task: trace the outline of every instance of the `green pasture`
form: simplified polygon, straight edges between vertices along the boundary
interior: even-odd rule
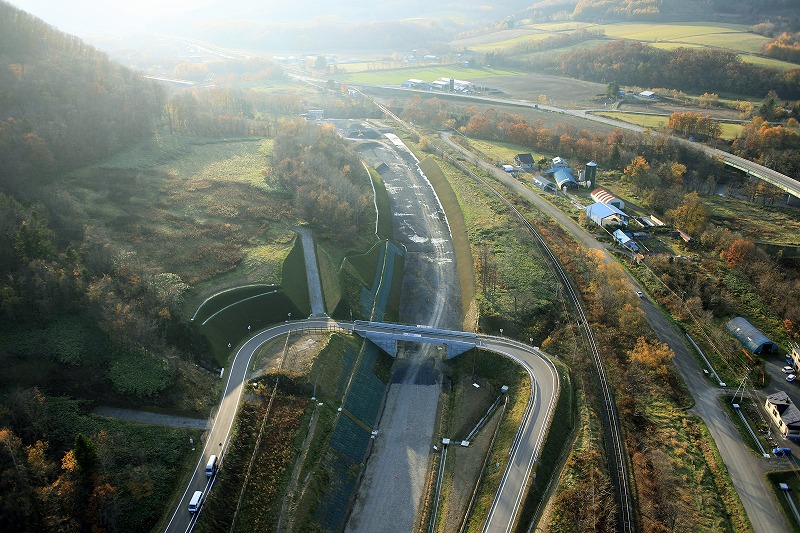
[[[514,158],[517,154],[524,153],[531,153],[535,161],[537,161],[545,156],[540,153],[532,152],[530,148],[506,142],[490,141],[474,139],[470,139],[470,144],[484,155],[494,161],[503,161],[513,163]]]
[[[353,83],[358,83],[378,85],[387,84],[399,84],[409,79],[420,79],[426,81],[432,81],[442,77],[473,80],[493,76],[514,76],[520,72],[510,70],[487,68],[465,68],[454,66],[436,66],[434,67],[420,67],[377,70],[370,70],[348,73],[343,76],[344,80]]]
[[[715,196],[709,196],[705,200],[715,224],[720,225],[734,231],[743,233],[747,238],[758,241],[780,244],[800,244],[800,213],[795,209],[777,206],[765,206],[745,201]]]
[[[597,112],[596,115],[610,118],[649,128],[656,130],[660,129],[668,124],[669,117],[658,115],[639,114],[619,112]],[[735,139],[741,134],[742,128],[741,124],[720,123],[721,129],[721,138],[727,140]]]
[[[533,33],[532,34],[524,35],[509,39],[482,44],[470,46],[471,50],[482,52],[490,52],[510,48],[517,45],[537,42],[551,36],[549,33]]]
[[[607,39],[627,39],[641,41],[663,49],[672,49],[678,47],[703,48],[707,47],[727,49],[741,54],[744,61],[760,65],[786,70],[799,67],[792,63],[759,56],[763,45],[771,39],[752,33],[747,25],[718,23],[713,22],[679,23],[644,23],[622,22],[605,24],[567,23],[529,24],[524,27],[533,31],[543,31],[506,40],[499,31],[497,35],[498,40],[469,47],[475,50],[486,52],[507,49],[519,44],[541,40],[554,33],[575,31],[579,29],[602,30]]]

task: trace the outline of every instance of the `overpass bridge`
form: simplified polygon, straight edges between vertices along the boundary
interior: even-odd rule
[[[398,341],[414,342],[444,345],[446,352],[446,358],[450,359],[480,345],[478,335],[474,333],[445,330],[418,325],[417,326],[361,321],[356,320],[353,324],[353,333],[371,341],[392,357],[397,357]]]

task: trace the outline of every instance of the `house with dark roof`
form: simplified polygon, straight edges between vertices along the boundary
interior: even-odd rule
[[[530,170],[535,168],[535,162],[532,154],[528,153],[522,153],[515,156],[514,160],[517,165],[524,170]]]
[[[770,416],[780,432],[785,437],[791,439],[800,439],[800,410],[792,402],[785,391],[780,391],[767,396],[766,401],[764,406],[766,411]]]
[[[777,345],[743,317],[736,317],[728,322],[726,326],[729,332],[750,350],[751,353],[756,354],[774,353],[777,349]]]

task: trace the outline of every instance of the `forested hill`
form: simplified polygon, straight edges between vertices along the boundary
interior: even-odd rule
[[[158,85],[111,61],[106,55],[87,45],[79,39],[61,32],[32,16],[0,0],[0,152],[4,158],[0,169],[0,189],[15,192],[26,189],[32,180],[40,181],[54,172],[95,161],[151,133],[154,124],[160,115],[165,97]]]
[[[748,0],[744,2],[736,2],[729,0],[542,0],[530,6],[529,11],[542,13],[555,12],[570,12],[575,20],[598,22],[633,20],[666,21],[689,20],[723,20],[742,23],[757,23],[769,16],[793,16],[796,9],[796,0]]]

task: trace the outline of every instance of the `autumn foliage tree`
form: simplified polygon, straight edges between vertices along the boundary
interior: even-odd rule
[[[744,238],[738,238],[726,249],[721,252],[721,256],[729,267],[735,267],[741,265],[750,259],[753,255],[756,248],[753,242]]]
[[[639,337],[634,347],[628,353],[631,364],[640,365],[657,374],[665,374],[669,371],[667,366],[674,356],[674,353],[667,344],[655,341],[650,341],[643,337]]]

